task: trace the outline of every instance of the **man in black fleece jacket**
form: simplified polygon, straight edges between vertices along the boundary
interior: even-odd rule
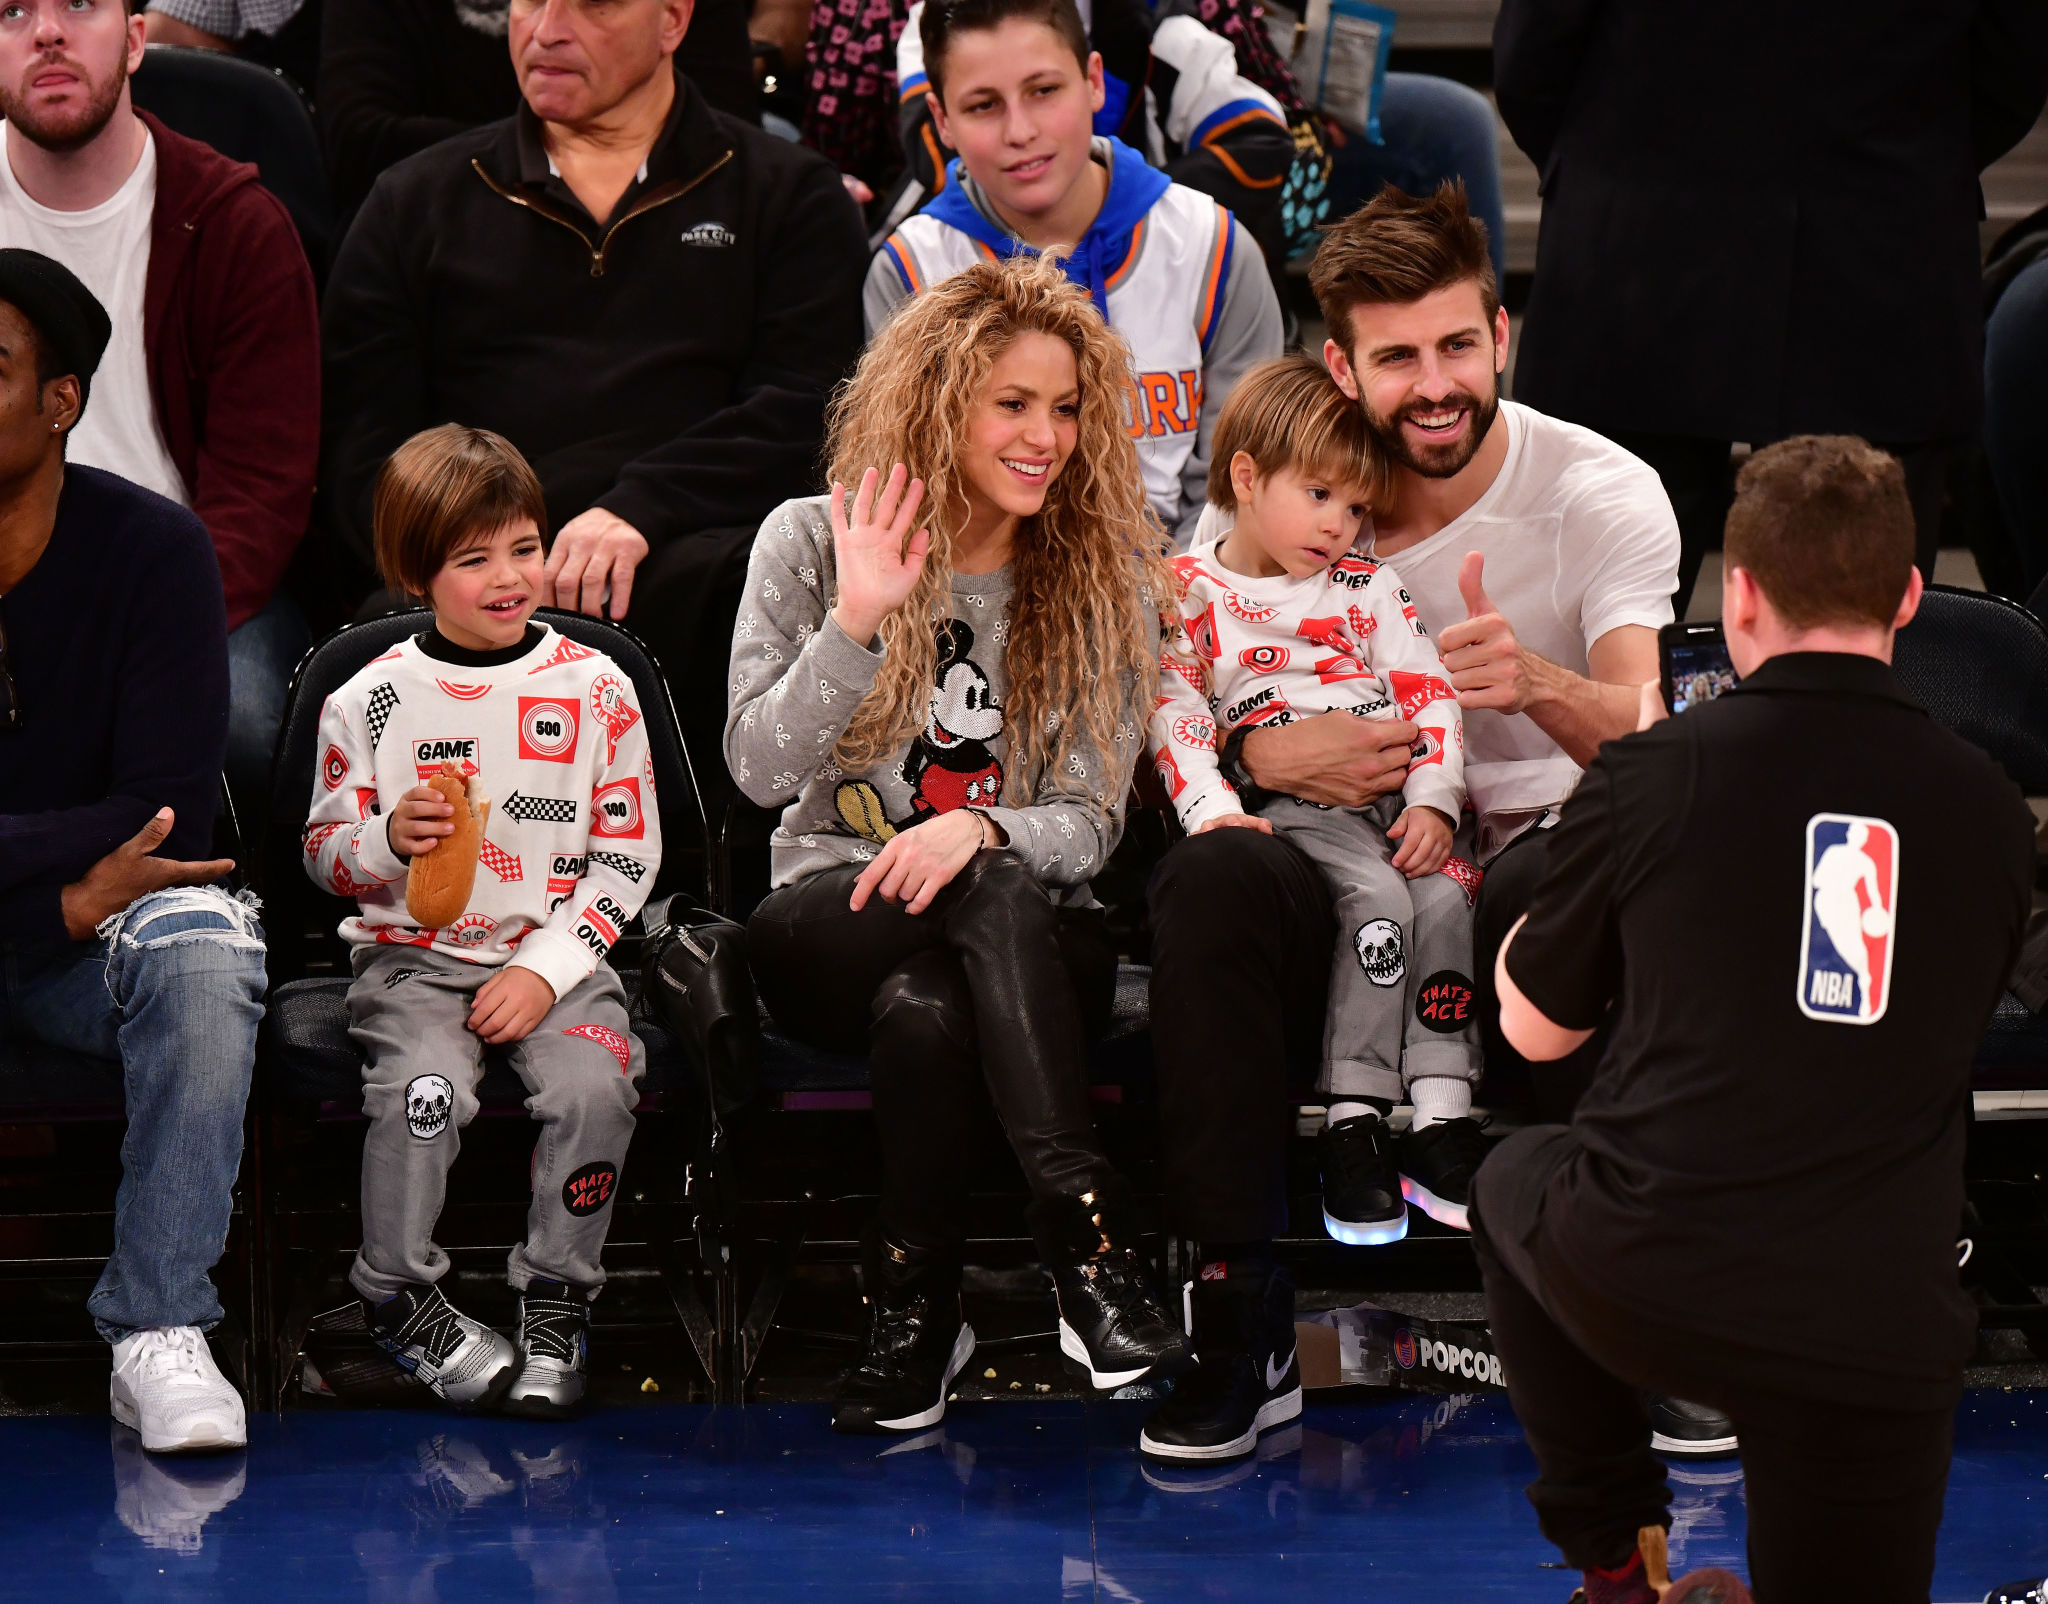
[[[686,727],[717,749],[731,621],[754,529],[775,504],[813,485],[827,395],[859,351],[866,248],[858,211],[822,158],[712,109],[671,63],[690,16],[689,0],[617,0],[612,8],[512,8],[510,46],[525,102],[513,118],[449,139],[380,176],[337,257],[327,290],[324,482],[336,535],[362,558],[370,551],[372,484],[389,451],[418,430],[447,420],[498,431],[520,447],[542,479],[555,538],[548,573],[556,604],[623,618],[648,637],[677,691]]]
[[[112,326],[102,306],[65,267],[33,251],[0,249],[0,1057],[52,1047],[121,1064],[128,1123],[111,1256],[87,1307],[113,1348],[112,1412],[152,1452],[239,1446],[247,1440],[243,1403],[213,1362],[202,1333],[223,1315],[208,1273],[225,1245],[264,988],[264,943],[251,906],[213,885],[233,864],[197,860],[207,851],[229,721],[225,606],[208,530],[190,510],[111,474],[64,461],[65,440],[82,413]]]

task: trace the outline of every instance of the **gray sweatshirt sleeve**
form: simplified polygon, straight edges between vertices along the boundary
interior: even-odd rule
[[[1207,499],[1207,482],[1215,427],[1225,403],[1243,375],[1257,363],[1282,355],[1284,322],[1262,251],[1241,223],[1233,219],[1231,266],[1222,315],[1204,361],[1202,398],[1196,442],[1182,470],[1181,516],[1175,534],[1176,550],[1187,551]]]
[[[761,806],[785,805],[823,764],[873,682],[882,660],[881,653],[851,639],[828,615],[831,546],[822,497],[786,503],[768,516],[755,540],[734,632],[724,750],[729,769],[742,792]]]
[[[863,312],[867,337],[871,340],[903,301],[912,295],[886,247],[877,253],[871,262],[863,290]]]

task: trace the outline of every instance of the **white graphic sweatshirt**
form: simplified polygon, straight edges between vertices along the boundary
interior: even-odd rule
[[[1456,825],[1465,807],[1462,716],[1439,655],[1393,568],[1366,555],[1363,541],[1324,570],[1305,577],[1255,578],[1230,572],[1217,562],[1213,542],[1171,561],[1180,585],[1179,626],[1162,653],[1159,699],[1148,732],[1155,768],[1190,833],[1212,817],[1245,811],[1219,767],[1220,744],[1240,725],[1282,725],[1329,711],[1416,722],[1421,732],[1402,793],[1406,805],[1436,807]]]
[[[352,945],[383,943],[425,947],[484,966],[517,963],[547,979],[558,999],[591,974],[650,892],[660,858],[660,830],[647,732],[627,676],[607,657],[540,625],[540,639],[511,662],[477,667],[437,660],[411,638],[364,667],[324,704],[319,729],[320,764],[302,844],[308,875],[325,890],[358,900],[361,914],[343,921],[338,934]],[[491,799],[474,887],[465,915],[445,929],[420,929],[404,907],[408,862],[389,845],[386,820],[402,795],[438,772],[451,760]]]

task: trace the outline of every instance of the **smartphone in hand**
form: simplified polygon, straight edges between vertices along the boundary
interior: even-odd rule
[[[1690,623],[1676,622],[1661,627],[1659,634],[1660,679],[1665,705],[1674,715],[1726,693],[1739,683],[1719,621]]]

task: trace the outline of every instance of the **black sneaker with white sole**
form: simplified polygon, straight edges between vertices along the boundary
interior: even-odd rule
[[[1472,1180],[1490,1148],[1479,1122],[1469,1117],[1456,1117],[1405,1133],[1399,1141],[1397,1155],[1403,1197],[1433,1219],[1459,1231],[1470,1231],[1468,1216]]]
[[[1647,1400],[1652,1424],[1652,1451],[1669,1457],[1703,1459],[1728,1457],[1737,1454],[1739,1446],[1734,1424],[1729,1417],[1705,1405],[1659,1395]]]
[[[1408,1233],[1408,1209],[1393,1157],[1392,1135],[1384,1119],[1376,1114],[1362,1114],[1327,1125],[1317,1137],[1317,1154],[1322,1176],[1324,1224],[1332,1239],[1352,1245],[1380,1245],[1401,1240]]]
[[[1187,1337],[1153,1289],[1149,1268],[1135,1247],[1136,1234],[1127,1189],[1113,1181],[1080,1196],[1035,1199],[1026,1213],[1044,1264],[1053,1277],[1059,1308],[1059,1338],[1062,1354],[1099,1391],[1110,1391],[1149,1377],[1177,1374],[1192,1362]]]
[[[1145,1455],[1172,1461],[1226,1461],[1254,1454],[1261,1434],[1299,1418],[1303,1402],[1294,1328],[1293,1289],[1284,1272],[1275,1267],[1262,1269],[1236,1264],[1204,1265],[1190,1289],[1189,1300],[1198,1365],[1176,1382],[1173,1394],[1154,1409],[1141,1431],[1140,1448]]]
[[[876,1230],[864,1242],[863,1289],[868,1321],[861,1358],[839,1380],[833,1418],[833,1429],[855,1435],[922,1431],[944,1419],[950,1385],[971,1359],[977,1339],[963,1317],[960,1298],[961,1264],[959,1250],[922,1249],[895,1242]]]

